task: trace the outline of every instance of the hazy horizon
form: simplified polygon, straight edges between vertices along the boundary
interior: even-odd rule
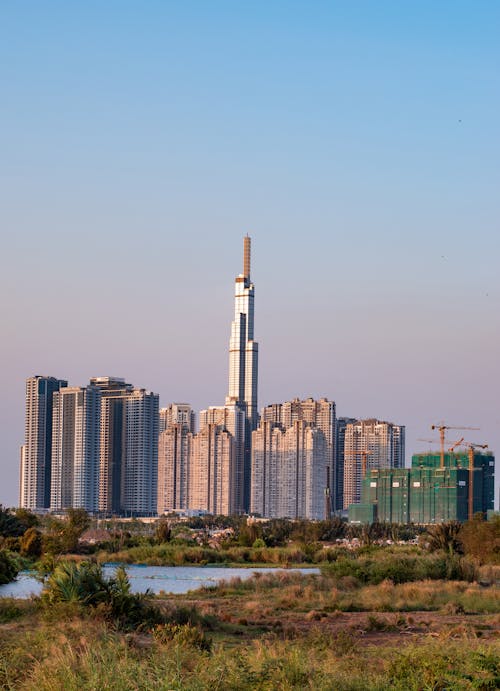
[[[241,272],[243,235],[252,236],[252,279],[255,284],[255,333],[259,346],[259,407],[295,397],[325,396],[337,403],[337,416],[374,417],[406,426],[406,458],[430,447],[417,439],[439,437],[429,429],[434,422],[481,428],[465,437],[500,451],[500,418],[495,387],[499,377],[499,122],[500,7],[487,2],[402,5],[387,1],[357,4],[280,2],[247,4],[152,1],[145,6],[126,1],[72,6],[57,1],[0,7],[1,142],[2,146],[1,358],[4,387],[0,405],[2,452],[1,504],[18,504],[19,446],[23,442],[25,378],[37,374],[53,375],[81,387],[93,376],[115,375],[160,394],[160,406],[173,401],[190,402],[195,411],[224,402],[228,384],[228,348],[235,276]]]

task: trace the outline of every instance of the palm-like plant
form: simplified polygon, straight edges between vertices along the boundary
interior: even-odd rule
[[[97,604],[104,599],[107,589],[107,584],[103,578],[102,569],[99,565],[86,562],[77,563],[73,562],[60,562],[46,581],[42,595],[43,599],[48,602],[77,602],[87,605]]]
[[[460,534],[462,527],[461,523],[457,521],[450,522],[433,525],[428,527],[426,533],[423,534],[422,539],[425,546],[431,551],[437,551],[441,550],[451,554],[463,554],[463,547],[460,538]]]
[[[84,606],[94,607],[103,606],[103,611],[110,616],[121,625],[136,627],[147,621],[156,623],[160,616],[159,611],[147,605],[147,600],[151,594],[149,590],[142,594],[132,593],[128,577],[123,567],[118,568],[114,576],[106,579],[100,565],[94,563],[84,562],[78,563],[65,561],[58,563],[53,572],[46,580],[42,594],[42,600],[49,604],[60,602],[78,603]]]

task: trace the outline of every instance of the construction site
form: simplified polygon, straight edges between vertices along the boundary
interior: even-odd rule
[[[353,523],[371,523],[375,522],[429,524],[457,521],[463,522],[471,519],[475,514],[480,513],[486,518],[494,506],[494,474],[495,462],[494,455],[487,450],[487,445],[468,442],[462,438],[455,442],[446,450],[445,431],[449,429],[475,429],[448,427],[444,425],[433,425],[432,429],[439,430],[440,451],[414,454],[410,468],[393,468],[387,469],[367,468],[366,458],[367,450],[360,462],[361,482],[361,502],[349,505],[349,521]]]

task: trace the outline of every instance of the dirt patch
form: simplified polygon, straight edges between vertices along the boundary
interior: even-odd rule
[[[496,615],[472,615],[422,611],[406,613],[324,611],[318,610],[300,611],[293,609],[277,611],[265,603],[232,596],[209,599],[175,599],[175,606],[196,607],[202,614],[214,616],[226,626],[229,634],[231,627],[236,627],[235,635],[250,639],[269,634],[284,638],[306,636],[313,632],[327,633],[335,637],[346,632],[355,637],[358,643],[370,645],[403,645],[430,636],[445,640],[463,638],[491,641],[500,639],[500,617]]]

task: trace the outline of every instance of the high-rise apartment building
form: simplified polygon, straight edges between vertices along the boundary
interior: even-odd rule
[[[122,512],[137,515],[157,514],[158,435],[159,423],[159,395],[142,389],[134,389],[126,399],[125,404],[125,436],[124,457],[122,463]]]
[[[333,468],[333,480],[332,484],[333,490],[333,494],[332,505],[333,511],[338,512],[342,511],[344,507],[344,460],[345,432],[348,424],[353,424],[357,422],[356,418],[340,417],[336,419],[335,440],[335,452]]]
[[[245,473],[244,464],[245,450],[244,446],[247,421],[244,408],[235,402],[224,406],[212,406],[200,412],[200,431],[209,425],[213,425],[230,434],[234,441],[234,457],[230,465],[226,464],[226,468],[230,468],[231,476],[229,480],[231,513],[241,513],[245,511],[245,498],[244,494],[245,482]]]
[[[305,400],[295,399],[289,402],[267,406],[262,410],[260,425],[252,436],[252,460],[251,511],[262,516],[278,518],[302,518],[319,519],[331,515],[331,474],[334,455],[335,425],[335,403],[326,399],[316,400],[310,398]]]
[[[189,471],[192,449],[192,441],[196,419],[190,405],[174,403],[160,410],[160,430],[158,446],[158,514],[163,514],[173,510],[184,510],[188,508],[189,488]]]
[[[361,487],[364,463],[367,471],[371,469],[386,469],[404,467],[405,449],[405,427],[374,419],[368,419],[349,423],[345,426],[344,439],[344,479],[343,506],[346,510],[350,504],[359,503],[361,498]]]
[[[192,437],[191,459],[190,464],[189,491],[188,508],[194,510],[202,510],[212,514],[229,515],[236,512],[233,505],[234,483],[234,468],[236,452],[235,437],[221,425],[209,423],[201,427],[200,431]]]
[[[235,290],[234,319],[232,323],[229,350],[229,389],[225,404],[240,406],[245,412],[245,428],[243,444],[243,478],[242,499],[244,511],[248,509],[250,498],[251,446],[251,432],[256,429],[258,421],[257,398],[258,376],[258,344],[254,339],[254,286],[250,278],[251,254],[251,241],[247,235],[244,239],[244,250],[243,273],[238,275],[235,280]]]
[[[160,409],[159,414],[159,432],[161,432],[175,424],[180,424],[188,428],[190,432],[195,433],[195,414],[190,405],[186,403],[173,403],[168,406]]]
[[[52,511],[59,511],[69,508],[82,508],[92,513],[98,510],[100,413],[100,389],[94,386],[86,387],[65,387],[53,393],[53,403],[51,486],[51,498],[50,507]]]
[[[137,389],[123,379],[114,377],[97,377],[91,379],[91,385],[98,387],[101,392],[99,509],[106,513],[126,513],[135,515],[155,513],[157,508],[158,438],[159,420],[159,395],[141,389]]]
[[[26,380],[25,429],[25,441],[21,453],[20,506],[31,510],[37,510],[49,508],[50,504],[52,438],[52,424],[53,394],[67,385],[67,381],[51,377],[37,375]]]
[[[95,377],[90,380],[91,385],[100,388],[101,394],[100,434],[99,510],[107,514],[121,514],[123,504],[122,493],[122,485],[125,451],[125,436],[126,402],[134,387],[121,378],[113,377]]]

